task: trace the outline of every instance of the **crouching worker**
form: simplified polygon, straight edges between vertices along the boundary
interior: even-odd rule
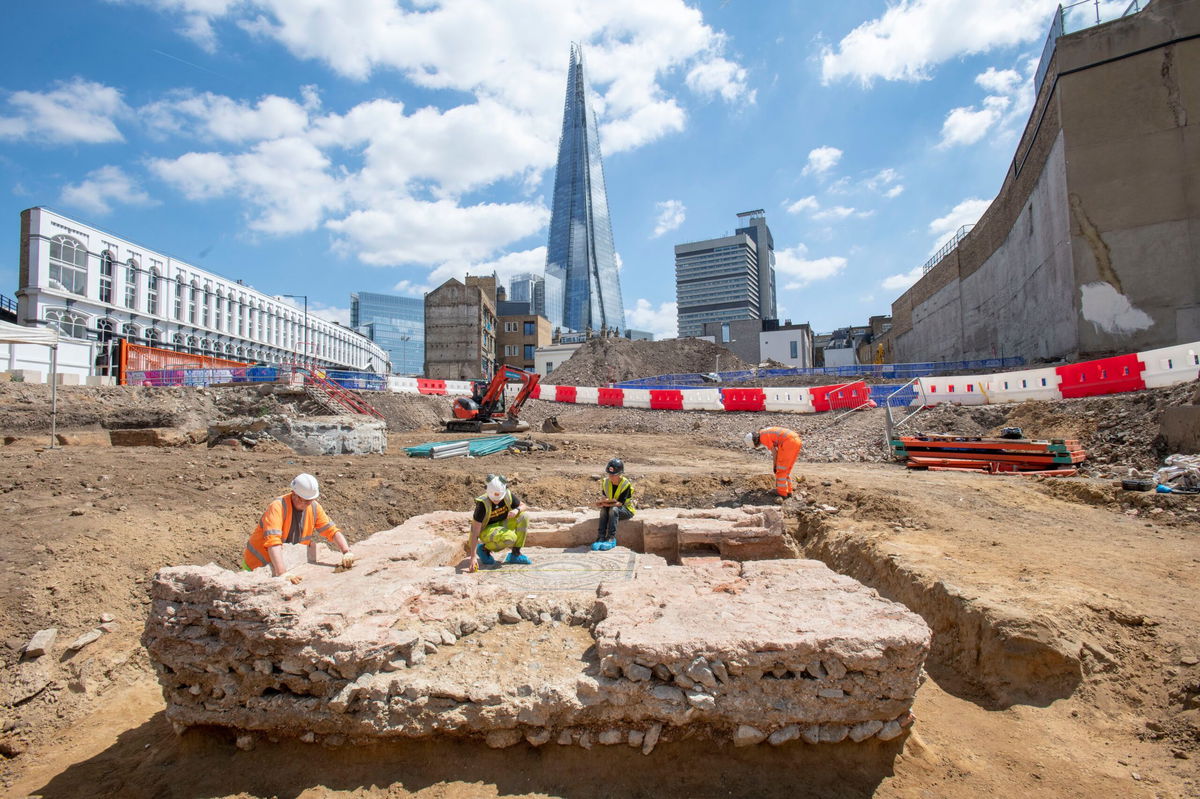
[[[798,433],[790,429],[779,427],[769,427],[745,434],[745,443],[752,448],[764,447],[773,453],[774,461],[774,472],[776,483],[776,491],[779,496],[786,498],[793,495],[793,487],[791,473],[802,447],[802,442]]]
[[[616,532],[618,520],[623,521],[633,518],[636,510],[633,500],[633,485],[624,475],[624,464],[620,458],[611,459],[605,468],[606,476],[602,483],[602,491],[604,498],[594,504],[600,509],[599,526],[596,540],[590,548],[594,551],[605,551],[616,547]]]
[[[488,475],[485,494],[476,498],[468,548],[470,553],[469,572],[477,571],[479,564],[494,565],[496,561],[492,553],[508,549],[512,550],[505,560],[507,564],[530,564],[531,560],[520,552],[526,538],[528,518],[521,500],[508,489],[506,478],[500,475]]]
[[[347,569],[353,566],[355,558],[344,536],[330,519],[317,499],[319,495],[319,486],[316,477],[303,472],[292,481],[290,492],[273,500],[262,515],[244,551],[242,568],[249,571],[269,564],[273,576],[286,578],[293,583],[301,582],[301,577],[288,572],[283,559],[282,543],[304,544],[308,546],[308,562],[317,562],[317,535],[333,543],[342,554],[340,568]]]

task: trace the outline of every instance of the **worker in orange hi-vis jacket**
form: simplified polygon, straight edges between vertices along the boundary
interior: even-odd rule
[[[768,427],[755,432],[747,433],[744,438],[747,445],[753,448],[765,447],[774,453],[774,471],[776,482],[776,491],[780,497],[790,497],[793,492],[791,472],[802,447],[801,437],[793,430],[780,427]]]
[[[320,491],[316,477],[303,472],[292,481],[290,492],[273,500],[264,512],[251,536],[243,555],[242,568],[249,571],[269,564],[273,576],[286,578],[294,584],[300,582],[301,576],[289,573],[283,559],[281,544],[286,542],[308,545],[308,562],[317,562],[317,536],[332,542],[341,553],[340,567],[347,570],[353,566],[355,558],[345,538],[317,500]]]

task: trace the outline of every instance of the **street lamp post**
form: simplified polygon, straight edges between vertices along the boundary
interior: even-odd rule
[[[402,355],[401,359],[402,363],[402,368],[406,368],[406,343],[413,338],[409,335],[400,335],[399,339],[402,345]]]
[[[303,333],[302,350],[303,356],[301,360],[302,363],[307,363],[309,340],[308,313],[307,309],[308,299],[307,295],[284,294],[280,296],[295,298],[299,298],[303,299]]]

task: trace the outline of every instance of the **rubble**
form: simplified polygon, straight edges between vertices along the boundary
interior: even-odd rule
[[[155,576],[144,641],[163,687],[168,717],[178,728],[202,724],[311,741],[356,743],[396,737],[474,737],[497,749],[520,743],[608,746],[624,743],[650,752],[660,740],[700,734],[744,746],[801,735],[800,730],[820,727],[819,740],[842,740],[854,730],[862,741],[907,717],[930,643],[930,630],[918,616],[813,560],[772,560],[671,567],[658,555],[617,548],[601,558],[581,547],[526,548],[536,566],[458,574],[448,563],[460,561],[468,514],[437,511],[355,544],[359,564],[338,575],[326,563],[304,564],[303,547],[285,547],[288,564],[304,580],[296,585],[258,573],[230,572],[214,565],[165,568]],[[779,524],[775,508],[739,508],[712,514],[671,509],[641,512],[644,540],[666,540],[669,515],[675,515],[674,547],[700,539],[720,550],[717,527],[730,539],[757,538]],[[530,539],[540,544],[568,542],[595,532],[580,515],[531,511]],[[592,571],[579,583],[530,592],[538,567],[556,558]]]
[[[25,646],[24,653],[26,657],[34,658],[42,656],[51,650],[57,637],[57,628],[46,628],[38,631]]]
[[[549,384],[599,387],[622,381],[665,374],[690,373],[743,370],[751,367],[724,347],[701,339],[687,338],[656,341],[631,340],[619,338],[590,338],[549,375],[542,382]]]

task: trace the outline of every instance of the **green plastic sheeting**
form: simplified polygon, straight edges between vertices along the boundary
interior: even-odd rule
[[[516,441],[516,436],[502,435],[465,439],[436,441],[404,448],[406,453],[411,457],[432,457],[431,451],[433,447],[466,442],[468,443],[468,451],[471,456],[478,457],[497,453],[505,450]]]

